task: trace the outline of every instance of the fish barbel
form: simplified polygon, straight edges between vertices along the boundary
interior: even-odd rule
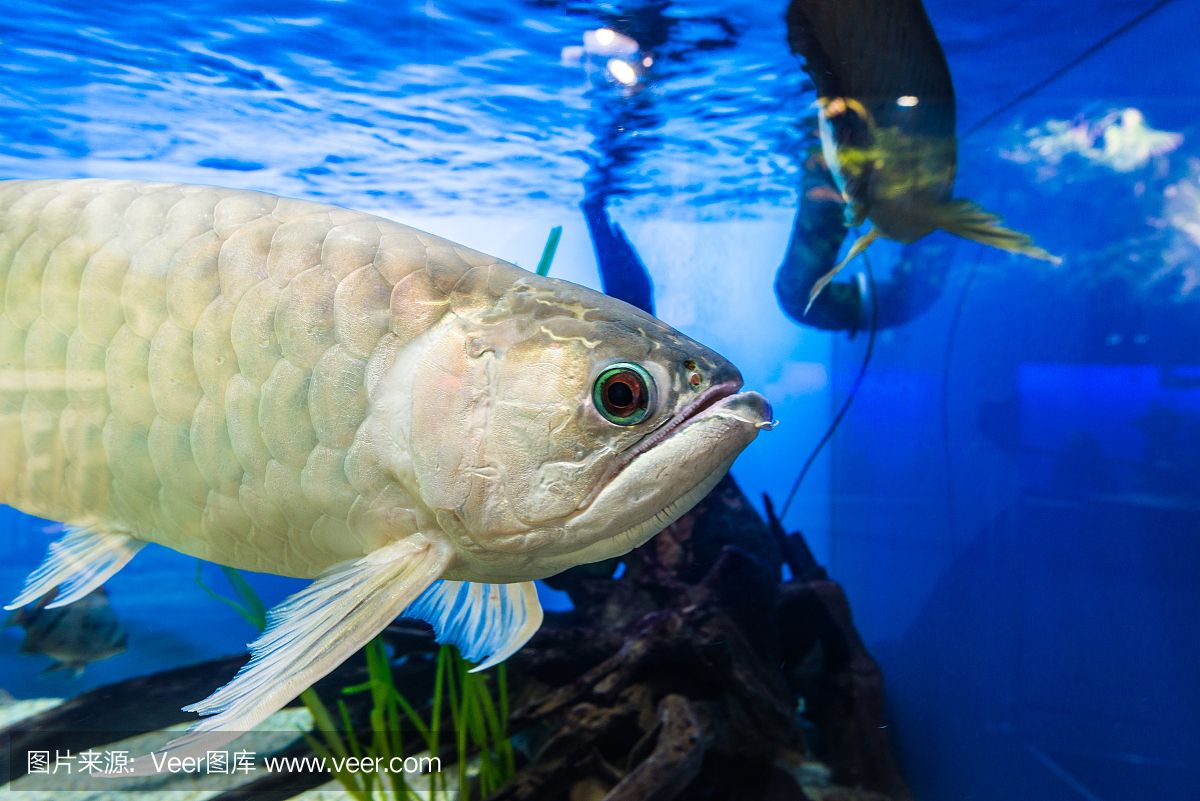
[[[252,660],[231,682],[191,709],[206,714],[195,733],[247,731],[340,663],[401,614],[425,620],[481,667],[503,660],[533,635],[543,618],[532,580],[630,551],[692,507],[771,418],[770,407],[722,357],[626,303],[563,281],[546,278],[407,226],[333,206],[211,187],[94,180],[0,182],[0,502],[71,526],[11,606],[21,606],[61,583],[54,606],[71,603],[102,583],[149,541],[232,567],[314,579],[312,584],[271,611],[269,628],[251,646]],[[213,748],[210,740],[183,740],[174,750]]]

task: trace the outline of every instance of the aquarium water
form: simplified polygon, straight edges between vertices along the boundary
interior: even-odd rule
[[[1200,5],[1191,0],[1009,3],[925,0],[957,91],[957,196],[972,198],[1062,260],[1052,265],[937,233],[908,246],[886,241],[869,250],[873,281],[891,281],[901,262],[942,264],[946,273],[927,309],[909,321],[877,330],[823,331],[788,318],[773,289],[793,225],[804,164],[817,151],[815,87],[788,45],[784,3],[738,0],[290,2],[8,2],[0,14],[0,179],[114,178],[206,184],[271,192],[380,214],[534,270],[552,227],[563,227],[550,275],[600,289],[595,253],[580,203],[600,198],[650,274],[657,317],[725,355],[772,404],[779,428],[753,442],[731,470],[749,499],[783,506],[803,465],[851,394],[853,401],[787,507],[783,528],[803,532],[817,559],[844,588],[863,639],[883,672],[887,730],[912,797],[921,801],[1183,801],[1200,797],[1200,53]],[[128,647],[75,675],[19,650],[20,629],[0,630],[0,688],[18,699],[70,697],[115,681],[240,652],[256,632],[231,608],[214,602],[193,578],[218,582],[218,568],[151,546],[106,585]],[[0,507],[0,596],[14,597],[59,527]],[[269,605],[302,587],[300,580],[253,574],[247,578]],[[543,586],[547,610],[568,603]]]

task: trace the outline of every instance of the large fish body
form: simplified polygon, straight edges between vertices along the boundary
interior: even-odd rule
[[[793,0],[788,9],[788,32],[791,49],[804,57],[805,67],[818,91],[821,142],[825,160],[851,205],[850,222],[856,226],[868,218],[887,236],[908,243],[936,228],[929,210],[950,201],[956,170],[956,106],[952,78],[942,50],[920,0]]]
[[[952,197],[957,168],[956,101],[950,70],[921,0],[792,0],[786,13],[790,48],[802,57],[818,93],[819,127],[823,155],[846,201],[848,223],[854,227],[869,221],[872,228],[852,245],[848,257],[814,286],[814,297],[843,266],[880,236],[909,244],[939,229],[991,246],[1044,260],[1057,261],[1024,233],[1005,228],[999,218],[970,201]]]
[[[55,584],[65,585],[55,604],[69,603],[107,579],[147,541],[237,568],[317,579],[272,613],[272,627],[251,647],[255,659],[235,680],[195,709],[209,715],[200,730],[246,730],[327,672],[401,613],[427,620],[470,658],[494,664],[527,641],[542,619],[531,580],[626,552],[646,540],[701,499],[770,418],[769,406],[755,393],[738,393],[742,377],[726,360],[641,311],[576,285],[540,276],[426,233],[367,214],[259,193],[172,184],[84,180],[0,182],[0,502],[72,526],[13,604],[29,603]]]

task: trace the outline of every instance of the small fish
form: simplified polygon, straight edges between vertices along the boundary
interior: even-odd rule
[[[40,597],[33,605],[16,610],[8,619],[8,625],[21,627],[25,632],[20,651],[27,654],[42,654],[56,661],[46,672],[64,669],[72,670],[76,676],[81,675],[87,664],[109,658],[126,651],[127,635],[117,618],[104,588],[100,587],[66,607],[48,608],[56,595],[57,588]]]
[[[999,218],[969,201],[952,197],[957,161],[955,96],[949,69],[940,45],[920,0],[792,0],[787,13],[789,44],[802,57],[818,93],[819,131],[825,159],[847,204],[847,223],[855,227],[869,220],[872,228],[852,245],[845,259],[814,284],[808,305],[847,263],[882,236],[909,244],[939,229],[994,247],[1057,263],[1059,259],[1034,244],[1028,235],[1002,227]]]
[[[208,715],[174,751],[200,754],[259,723],[351,655],[400,615],[424,620],[482,669],[506,658],[527,641],[543,620],[533,580],[631,551],[683,514],[707,493],[759,431],[773,426],[770,407],[724,358],[630,305],[567,282],[538,275],[405,225],[341,208],[244,191],[171,184],[80,180],[0,182],[0,502],[71,526],[10,607],[22,606],[61,584],[52,608],[76,601],[115,573],[148,541],[231,567],[314,579],[311,585],[272,610],[249,663],[230,683],[190,709]]]

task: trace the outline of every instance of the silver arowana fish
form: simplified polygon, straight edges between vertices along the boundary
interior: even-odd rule
[[[853,243],[845,259],[814,284],[810,296],[810,303],[847,263],[882,236],[909,244],[938,229],[997,248],[1056,263],[1060,260],[1035,244],[1029,235],[1003,227],[1000,218],[967,200],[952,197],[957,168],[956,101],[950,72],[943,51],[920,0],[791,0],[787,14],[789,45],[802,58],[818,93],[820,139],[825,160],[847,204],[847,223],[854,228],[869,220],[872,228]]]
[[[626,303],[569,283],[540,276],[429,234],[367,214],[259,193],[185,185],[81,180],[0,182],[0,502],[71,526],[10,607],[22,606],[62,583],[55,607],[78,599],[115,573],[148,541],[232,567],[314,579],[311,585],[271,611],[268,630],[251,645],[252,659],[231,682],[189,709],[208,715],[176,749],[199,748],[199,732],[246,732],[348,657],[399,615],[421,618],[483,668],[506,658],[532,636],[543,618],[532,580],[628,552],[683,514],[707,493],[771,417],[770,407],[722,357]]]

